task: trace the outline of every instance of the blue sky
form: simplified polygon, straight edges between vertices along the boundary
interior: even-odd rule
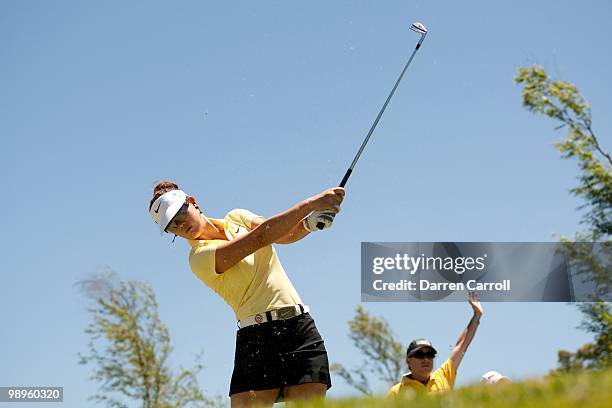
[[[235,323],[231,310],[191,274],[187,262],[188,244],[160,237],[146,210],[155,180],[173,180],[198,199],[205,213],[216,218],[239,206],[269,217],[339,181],[419,37],[407,29],[414,20],[424,21],[430,32],[387,110],[348,185],[346,199],[333,227],[294,245],[277,247],[285,269],[312,312],[326,341],[331,361],[357,367],[362,360],[348,340],[348,322],[359,302],[360,241],[552,241],[579,229],[579,201],[567,194],[578,174],[574,163],[560,160],[552,144],[564,136],[550,120],[531,115],[521,107],[520,90],[512,81],[519,66],[540,63],[554,76],[577,84],[593,107],[594,127],[604,146],[611,147],[612,110],[610,106],[612,59],[609,46],[611,5],[604,1],[427,2],[423,1],[247,2],[79,2],[7,1],[0,3],[0,123],[5,232],[0,239],[4,259],[0,291],[0,317],[2,321],[0,385],[63,385],[66,407],[82,407],[97,385],[87,380],[89,369],[77,364],[77,353],[86,351],[87,302],[74,287],[75,281],[109,266],[123,278],[149,281],[158,296],[161,317],[169,327],[175,348],[171,364],[190,365],[197,350],[204,349],[205,368],[199,381],[209,393],[226,395],[233,362]],[[555,366],[557,349],[575,349],[591,338],[577,328],[581,315],[568,304],[486,304],[481,327],[459,370],[458,384],[468,384],[492,368],[517,379],[542,375]],[[386,317],[403,343],[425,335],[445,354],[470,319],[468,303],[365,304],[367,311]],[[329,395],[337,398],[353,392],[338,377]]]

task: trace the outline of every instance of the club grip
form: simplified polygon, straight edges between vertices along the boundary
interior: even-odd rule
[[[345,174],[339,186],[340,187],[344,188],[352,172],[352,170],[350,167]]]
[[[344,188],[352,172],[352,170],[353,169],[349,168],[343,177],[343,178],[339,186],[340,187]],[[316,226],[318,230],[323,230],[325,224],[321,222],[318,222]]]
[[[316,229],[323,230],[325,226],[326,225],[322,222],[318,222],[316,226],[318,228]],[[332,218],[336,217],[334,216],[336,215],[332,215]]]

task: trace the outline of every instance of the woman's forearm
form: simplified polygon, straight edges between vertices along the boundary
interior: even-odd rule
[[[466,329],[463,334],[458,341],[457,345],[462,347],[465,352],[473,339],[477,329],[480,322],[480,316],[473,315]]]
[[[478,327],[480,320],[480,316],[475,314],[474,314],[467,326],[459,337],[450,357],[449,357],[452,362],[456,370],[458,368],[467,349],[474,337]]]
[[[336,187],[324,191],[301,202],[286,211],[268,219],[252,232],[256,232],[262,235],[262,242],[267,245],[280,241],[284,243],[294,242],[306,236],[308,232],[301,226],[303,218],[311,212],[317,210],[332,209],[339,208],[344,196],[344,188]]]
[[[332,188],[312,197],[306,199],[285,211],[265,220],[257,227],[248,233],[231,241],[221,243],[217,245],[215,255],[215,268],[217,273],[222,273],[234,265],[245,257],[266,246],[274,243],[289,233],[306,215],[315,210],[319,210],[327,208],[333,208],[341,204],[345,191],[341,188]]]
[[[217,246],[215,254],[215,269],[218,274],[223,273],[242,259],[260,249],[275,242],[286,234],[307,214],[311,211],[312,202],[308,199],[301,202],[287,210],[264,221],[257,227],[248,233],[234,240],[222,243]]]
[[[304,219],[302,219],[298,224],[293,227],[287,234],[278,239],[275,243],[280,244],[288,244],[296,242],[302,239],[307,236],[310,232],[304,227]]]
[[[267,219],[256,228],[252,233],[260,233],[262,241],[267,245],[275,242],[282,243],[287,243],[294,242],[306,236],[309,233],[303,228],[302,223],[303,218],[309,214],[313,209],[310,199],[306,199],[285,211]]]

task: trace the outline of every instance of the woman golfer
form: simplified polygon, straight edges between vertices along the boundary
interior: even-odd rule
[[[194,197],[187,195],[173,182],[161,182],[155,186],[149,209],[151,215],[162,231],[187,239],[191,247],[189,261],[193,273],[228,303],[235,312],[238,323],[234,368],[229,391],[232,408],[264,404],[271,405],[281,396],[288,401],[313,397],[323,397],[331,386],[328,360],[325,346],[312,318],[286,274],[272,245],[296,242],[317,229],[318,222],[329,229],[344,197],[343,188],[332,188],[302,201],[285,211],[267,219],[242,209],[231,210],[223,219],[209,218],[202,213]]]

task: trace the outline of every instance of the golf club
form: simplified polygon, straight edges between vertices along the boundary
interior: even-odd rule
[[[414,57],[416,53],[419,49],[427,34],[427,29],[421,22],[416,22],[411,25],[410,29],[422,35],[415,48],[403,69],[393,88],[387,98],[371,127],[352,162],[341,181],[338,187],[344,187],[346,184],[355,166],[370,138],[388,104],[395,92],[403,76]],[[318,222],[316,227],[320,230],[324,228],[325,224],[321,222]]]

